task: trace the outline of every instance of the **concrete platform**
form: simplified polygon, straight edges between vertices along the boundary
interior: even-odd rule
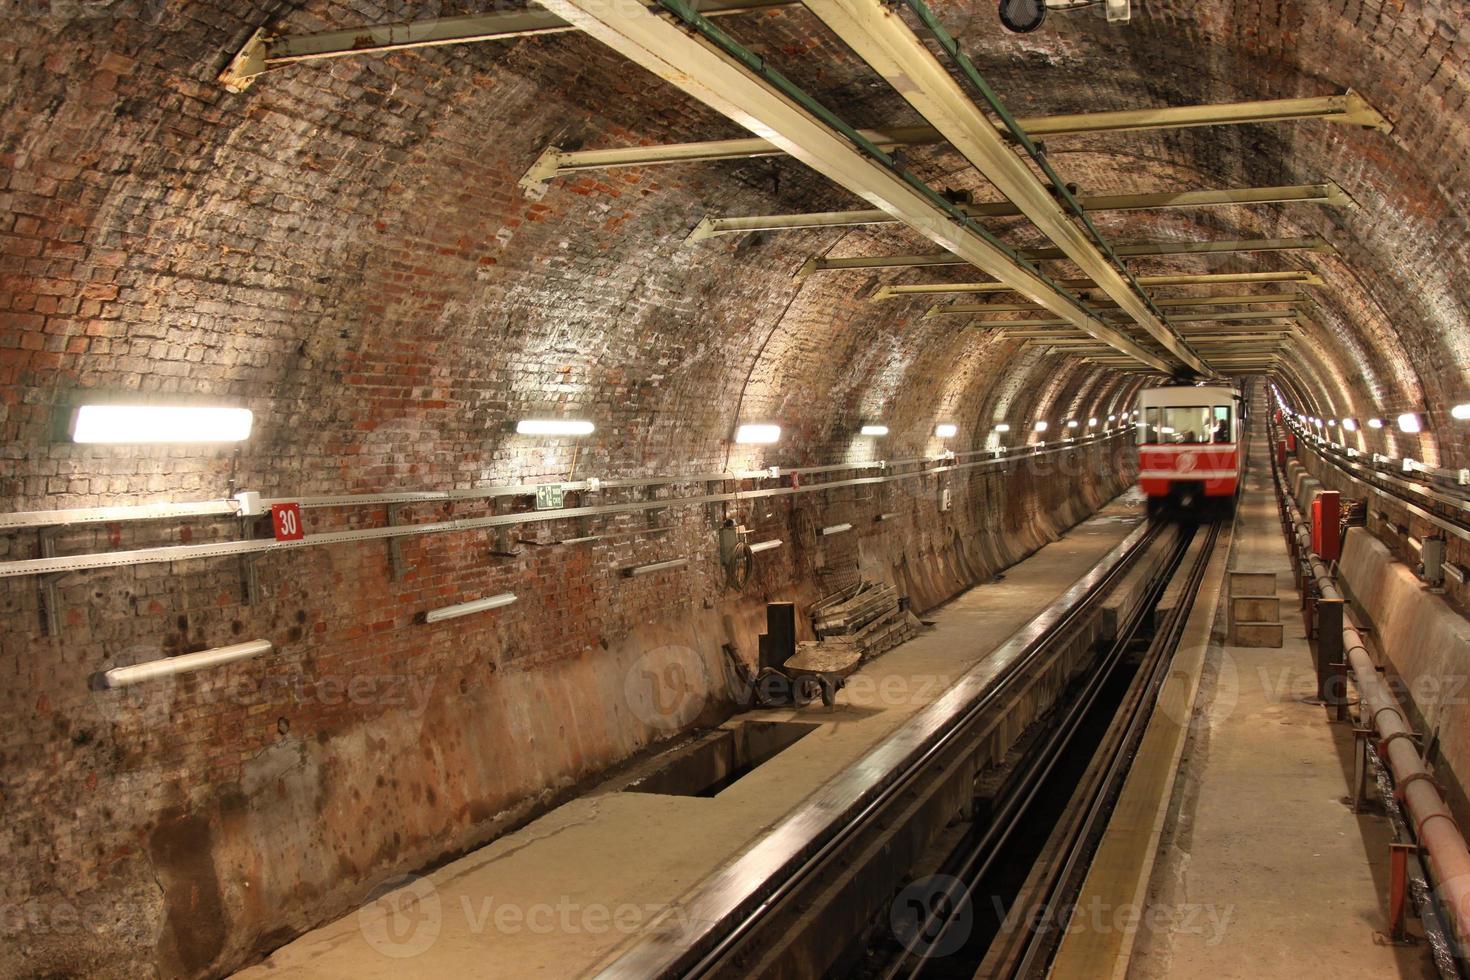
[[[547,814],[530,825],[419,879],[389,883],[406,886],[350,915],[304,935],[236,976],[258,980],[266,978],[493,977],[571,977],[588,975],[660,914],[679,914],[679,896],[729,861],[834,774],[852,763],[1034,616],[1126,537],[1142,520],[1142,498],[1130,490],[1063,537],[1007,571],[999,581],[974,588],[928,616],[934,627],[853,674],[836,708],[750,712],[731,720],[803,721],[820,727],[712,798],[620,792],[627,779],[614,781]]]
[[[1353,814],[1346,801],[1352,768],[1352,738],[1348,725],[1330,723],[1323,707],[1303,703],[1316,689],[1311,658],[1276,514],[1264,438],[1256,434],[1253,457],[1257,462],[1247,481],[1234,537],[1230,568],[1276,571],[1284,630],[1281,649],[1223,646],[1224,609],[1216,619],[1215,640],[1207,651],[1192,727],[1143,909],[1131,909],[1132,926],[1108,917],[1118,910],[1102,910],[1104,924],[1137,931],[1126,976],[1144,978],[1360,978],[1434,976],[1425,946],[1391,946],[1384,937],[1390,830],[1383,817]]]

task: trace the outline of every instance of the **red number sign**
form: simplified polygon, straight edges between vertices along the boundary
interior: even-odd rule
[[[301,540],[304,536],[304,529],[301,518],[299,503],[272,504],[271,509],[274,538],[279,541]]]

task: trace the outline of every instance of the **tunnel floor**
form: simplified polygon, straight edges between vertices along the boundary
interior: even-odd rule
[[[525,827],[427,875],[410,886],[419,901],[412,913],[385,924],[382,908],[371,905],[306,934],[236,976],[243,978],[342,978],[579,976],[607,960],[653,919],[674,907],[680,896],[745,848],[825,780],[850,765],[1047,606],[1142,522],[1142,498],[1134,488],[994,581],[971,589],[925,617],[934,627],[863,667],[840,693],[836,707],[751,711],[730,719],[811,722],[821,726],[713,797],[622,792],[626,776],[562,806]]]
[[[1354,764],[1351,725],[1329,723],[1327,708],[1304,701],[1315,693],[1316,679],[1287,552],[1280,529],[1264,436],[1255,432],[1251,469],[1237,513],[1231,569],[1275,572],[1284,628],[1281,649],[1212,644],[1207,653],[1196,728],[1185,754],[1149,890],[1149,907],[1162,913],[1144,917],[1130,978],[1415,977],[1436,975],[1426,944],[1392,945],[1386,938],[1391,825],[1376,813],[1354,814],[1348,802]]]

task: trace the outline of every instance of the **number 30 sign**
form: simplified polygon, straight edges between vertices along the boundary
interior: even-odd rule
[[[304,529],[302,523],[299,503],[294,503],[272,504],[271,509],[274,538],[279,541],[301,540],[304,536]]]

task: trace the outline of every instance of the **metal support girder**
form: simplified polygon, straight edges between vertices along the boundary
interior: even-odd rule
[[[1293,309],[1278,311],[1224,311],[1182,315],[1173,321],[1180,324],[1215,321],[1242,321],[1251,322],[1291,318],[1297,315],[1297,311]],[[1053,319],[1041,320],[996,320],[972,319],[970,325],[1003,327],[1019,325],[1036,326],[1061,326],[1067,322]],[[926,314],[925,319],[939,314]]]
[[[1332,254],[1336,248],[1318,236],[1297,238],[1289,238],[1184,242],[1161,241],[1114,245],[1114,253],[1124,257],[1164,256],[1169,255],[1288,251],[1309,251]],[[817,272],[865,269],[900,269],[962,265],[967,264],[964,260],[947,253],[829,258],[818,256],[808,259],[794,276],[799,280]],[[1017,255],[1032,261],[1045,261],[1066,258],[1059,249],[1018,249]],[[998,282],[976,291],[1007,291],[1010,287]],[[1089,279],[1089,286],[1096,285]]]
[[[1282,362],[1284,352],[1246,360],[1227,360],[1220,365],[1221,370],[1234,371],[1266,368]],[[1067,356],[1078,357],[1086,362],[1111,367],[1131,367],[1136,365],[1127,359],[1108,356],[1075,353],[1068,351],[1057,351],[1057,356]]]
[[[910,28],[895,8],[877,0],[805,0],[803,4],[883,78],[1009,201],[1013,202],[1026,217],[1157,343],[1192,371],[1208,376],[1209,367],[1150,305],[1147,299],[1104,254],[1102,241],[1095,243],[1062,208],[1051,190],[1011,148],[947,69]]]
[[[1086,212],[1134,211],[1291,203],[1344,206],[1351,200],[1334,181],[1324,183],[1267,187],[1109,195],[1078,196],[1077,201]],[[826,212],[736,217],[706,215],[688,235],[688,241],[698,241],[725,234],[893,224],[896,220],[877,208]],[[1028,214],[1013,202],[991,202],[964,206],[963,210],[973,217],[1014,217]],[[1018,158],[1002,143],[1001,149],[1019,162]]]
[[[638,3],[608,4],[599,0],[541,0],[548,9],[642,67],[781,148],[791,156],[915,229],[932,241],[1005,282],[1074,325],[1134,358],[1166,370],[1173,366],[1095,316],[968,221],[958,219],[939,194],[862,147],[836,127],[840,124],[783,80],[762,70],[760,59],[707,29],[677,0],[662,1],[681,21],[676,24]]]
[[[1285,338],[1276,337],[1270,339],[1264,344],[1259,340],[1221,342],[1217,341],[1202,341],[1198,344],[1201,349],[1208,349],[1252,352],[1278,349],[1286,342]],[[1084,337],[1041,339],[1037,338],[1027,339],[1024,345],[1032,347],[1053,347],[1095,351],[1104,353],[1109,352],[1105,345],[1101,345],[1092,339]]]
[[[1236,332],[1220,334],[1198,330],[1183,330],[1184,335],[1201,347],[1220,340],[1247,342],[1266,340],[1271,341],[1296,336],[1296,327],[1285,325],[1275,325],[1256,332]],[[995,331],[996,335],[1009,339],[1042,341],[1063,340],[1089,340],[1085,336],[1073,331],[1050,330],[1039,328],[1023,328],[1015,330],[1004,329]]]
[[[1293,303],[1308,302],[1310,298],[1302,293],[1262,293],[1258,294],[1239,294],[1193,297],[1177,297],[1155,298],[1156,306],[1181,308]],[[1042,308],[1030,303],[998,304],[953,304],[931,307],[925,316],[985,313],[1014,312],[1039,312]],[[1105,309],[1115,308],[1117,304],[1110,301],[1091,301],[1092,308]]]
[[[1391,132],[1392,126],[1364,99],[1351,89],[1341,95],[1317,97],[1026,117],[1016,121],[1032,137],[1119,132],[1318,119]],[[568,151],[552,145],[546,148],[521,181],[522,187],[538,187],[559,176],[592,170],[780,156],[783,152],[769,141],[758,137],[654,145]],[[863,130],[863,135],[885,149],[942,142],[940,133],[933,126],[895,126]]]
[[[1282,283],[1311,286],[1321,286],[1325,283],[1314,272],[1297,270],[1285,271],[1205,274],[1149,275],[1135,276],[1138,282],[1145,287],[1160,287],[1194,285]],[[963,283],[931,283],[883,286],[870,297],[874,302],[899,296],[1002,291],[1001,284],[990,282],[967,282]],[[1067,279],[1057,281],[1068,289],[1093,289],[1097,285],[1088,279]]]
[[[550,11],[534,8],[464,15],[376,25],[368,25],[297,35],[274,36],[262,29],[256,31],[217,78],[224,88],[235,93],[244,91],[265,71],[304,61],[373,54],[380,55],[416,48],[482,42],[570,32],[576,29]],[[707,16],[720,16],[796,6],[798,0],[701,0],[696,6]]]

